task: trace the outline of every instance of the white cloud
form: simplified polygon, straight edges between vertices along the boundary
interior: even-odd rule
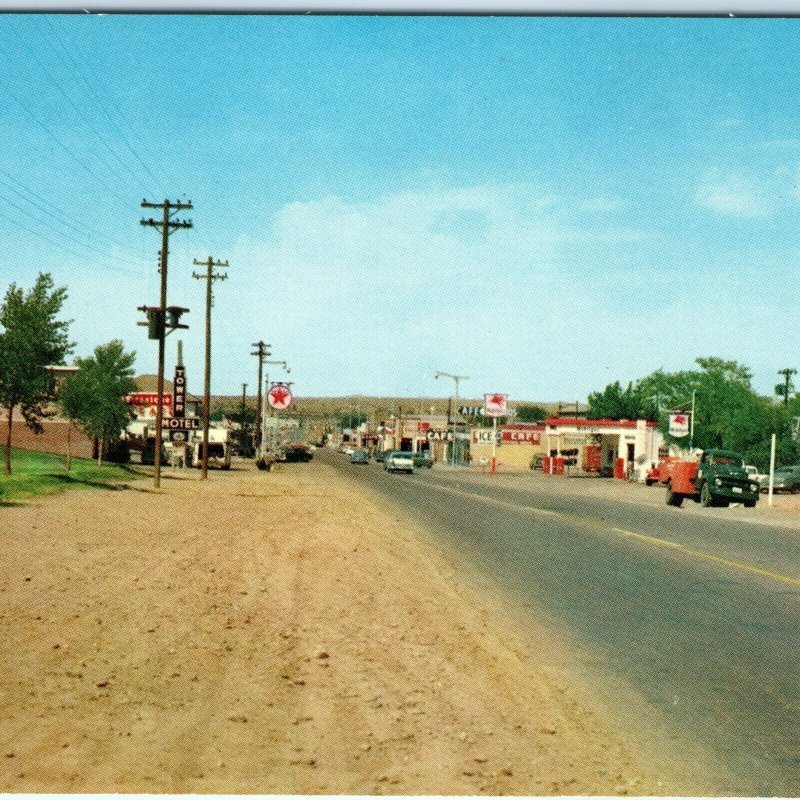
[[[772,211],[772,206],[765,196],[763,189],[753,181],[749,180],[738,174],[732,173],[725,175],[716,170],[709,173],[696,191],[695,200],[699,204],[721,214],[750,217],[754,218],[767,216]]]
[[[597,203],[597,198],[562,199],[525,183],[398,193],[363,202],[349,202],[337,196],[287,204],[276,213],[261,240],[241,238],[229,258],[252,289],[247,298],[238,293],[229,314],[222,313],[226,286],[219,290],[218,341],[229,341],[244,329],[273,343],[277,357],[300,361],[320,392],[403,390],[434,369],[482,369],[491,372],[502,354],[516,353],[532,362],[541,346],[544,322],[552,329],[562,323],[567,304],[585,290],[581,274],[589,281],[607,281],[608,265],[598,271],[604,253],[642,241],[646,234],[614,219],[612,203]]]

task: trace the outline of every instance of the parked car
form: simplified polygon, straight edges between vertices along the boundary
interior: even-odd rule
[[[417,451],[413,456],[414,466],[420,468],[424,467],[427,468],[432,468],[433,464],[433,459],[428,451]]]
[[[362,450],[356,450],[351,454],[350,461],[351,464],[368,464],[370,459],[369,460],[369,455],[366,451]]]
[[[414,461],[412,453],[401,451],[392,451],[387,454],[384,463],[384,467],[386,471],[393,472],[401,471],[411,474],[414,470]]]
[[[291,444],[284,447],[284,456],[281,460],[289,462],[307,462],[313,459],[313,453],[306,444]]]
[[[391,451],[379,451],[373,455],[374,460],[379,463],[383,463],[388,455]]]
[[[773,491],[776,492],[784,491],[794,493],[800,492],[800,465],[793,465],[781,467],[775,470],[773,481]],[[760,492],[767,492],[769,488],[769,476],[765,476],[760,485]]]
[[[759,473],[757,467],[750,465],[745,465],[744,468],[747,473],[749,478],[755,482],[760,483],[764,481],[765,479],[768,480],[768,474]]]

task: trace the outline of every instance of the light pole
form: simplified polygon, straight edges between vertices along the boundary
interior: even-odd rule
[[[460,375],[456,375],[441,371],[434,372],[434,379],[441,377],[446,377],[454,380],[455,386],[455,398],[453,416],[453,434],[452,457],[452,465],[455,466],[456,440],[456,417],[458,405],[459,393],[459,384],[461,380],[469,379],[469,376]]]

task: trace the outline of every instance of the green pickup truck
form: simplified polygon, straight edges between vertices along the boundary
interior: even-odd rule
[[[680,507],[686,497],[699,502],[704,506],[727,506],[733,503],[740,503],[747,507],[755,507],[759,496],[759,484],[745,470],[743,458],[735,452],[716,449],[710,449],[703,452],[699,461],[680,460],[671,462],[667,465],[666,485],[667,491],[666,500],[668,505]]]

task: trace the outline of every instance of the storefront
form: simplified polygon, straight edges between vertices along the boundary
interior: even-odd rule
[[[489,466],[494,453],[499,468],[528,469],[532,467],[537,456],[545,455],[543,440],[545,425],[519,423],[499,426],[496,431],[488,427],[471,429],[471,462],[473,466]]]
[[[545,472],[561,474],[591,474],[643,481],[651,463],[658,461],[659,449],[663,444],[663,438],[655,422],[640,420],[625,420],[553,418],[545,421],[544,445],[546,456]]]

